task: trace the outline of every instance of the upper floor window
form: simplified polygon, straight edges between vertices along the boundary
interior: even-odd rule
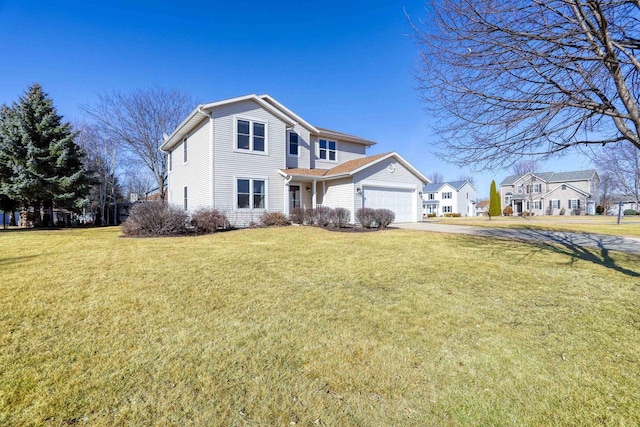
[[[537,183],[538,184],[533,184],[533,191],[534,193],[538,193],[541,192],[541,184]]]
[[[267,124],[251,120],[237,119],[236,125],[237,149],[258,152],[266,152],[266,125]]]
[[[517,188],[517,192],[518,194],[522,194],[523,192],[523,186],[521,185],[520,184]]]
[[[428,193],[428,200],[434,200],[435,198],[435,193]]]
[[[567,188],[565,184],[563,184],[561,188],[562,190],[566,190]]]
[[[188,154],[187,139],[185,138],[183,142],[183,162],[186,163],[187,163],[188,158]]]
[[[323,160],[336,161],[336,147],[337,143],[335,141],[331,141],[320,139],[319,142],[319,148],[318,157]]]
[[[452,192],[443,192],[442,194],[442,198],[445,199],[451,199],[452,197]]]
[[[289,139],[288,143],[289,143],[288,153],[290,156],[297,157],[299,154],[299,139],[298,134],[294,132],[290,132],[289,135]]]
[[[236,206],[239,209],[261,209],[265,208],[266,196],[266,181],[259,179],[237,179]]]

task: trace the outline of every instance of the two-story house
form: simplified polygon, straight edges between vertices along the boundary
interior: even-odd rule
[[[189,211],[202,207],[215,208],[225,212],[231,222],[240,227],[257,220],[262,211],[279,211],[287,215],[296,207],[313,208],[322,205],[334,208],[341,207],[349,209],[353,223],[356,211],[361,207],[386,208],[395,212],[397,222],[417,222],[421,217],[421,200],[419,192],[428,179],[408,162],[395,152],[366,156],[366,150],[376,142],[354,136],[318,127],[312,125],[268,95],[253,94],[197,106],[166,140],[160,148],[168,155],[168,201]]]
[[[439,183],[431,183],[424,186],[422,195],[423,201],[423,215],[431,215],[442,216],[446,214],[459,214],[462,216],[475,216],[476,212],[475,207],[477,195],[475,187],[468,180]]]
[[[600,181],[596,170],[584,170],[582,171],[530,173],[523,175],[508,176],[500,183],[500,190],[503,207],[512,206],[514,216],[524,212],[531,212],[535,215],[558,215],[564,211],[567,215],[578,213],[595,214],[595,207],[600,191]]]

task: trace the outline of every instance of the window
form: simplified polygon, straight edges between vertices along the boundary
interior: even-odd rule
[[[443,213],[452,213],[452,206],[443,206]]]
[[[533,191],[534,193],[538,193],[541,192],[541,184],[537,183],[538,184],[533,184]]]
[[[331,141],[320,139],[319,142],[319,147],[318,158],[325,160],[336,161],[336,141]]]
[[[168,154],[168,169],[170,173],[172,170],[172,153],[171,150]]]
[[[505,205],[510,205],[511,202],[512,194],[511,192],[507,192],[505,195]]]
[[[517,188],[517,192],[518,194],[522,194],[523,192],[523,186],[521,185],[520,184]]]
[[[184,210],[188,210],[188,190],[186,185],[184,188]]]
[[[542,202],[538,200],[533,202],[533,208],[536,209],[542,209]]]
[[[442,198],[445,199],[452,199],[452,192],[443,192],[442,194]]]
[[[299,154],[299,145],[298,134],[294,132],[290,132],[289,135],[289,145],[288,152],[289,156],[297,157]]]
[[[236,202],[236,207],[239,209],[261,209],[265,208],[266,194],[266,184],[265,180],[253,179],[237,179]]]
[[[565,184],[563,184],[561,188],[562,190],[566,190],[567,188]]]
[[[183,142],[183,162],[186,163],[187,163],[188,157],[187,139],[185,138]]]
[[[552,209],[560,209],[560,200],[556,199],[552,199],[550,202],[550,205]]]
[[[435,198],[435,193],[428,193],[428,200],[434,200]]]
[[[570,209],[579,209],[580,207],[580,200],[578,199],[570,199],[568,203],[569,210]]]
[[[258,152],[266,152],[266,124],[249,120],[241,119],[237,119],[236,126],[237,149],[242,150]]]

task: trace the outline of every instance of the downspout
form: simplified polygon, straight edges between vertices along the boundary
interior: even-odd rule
[[[289,175],[285,177],[283,189],[284,189],[284,213],[287,217],[288,216],[290,215],[289,208],[289,184],[294,176],[290,175]]]
[[[215,168],[214,163],[215,159],[214,154],[214,149],[215,145],[214,140],[214,127],[213,112],[208,113],[203,110],[202,106],[197,110],[209,118],[209,133],[210,153],[209,168],[211,188],[211,208],[215,208]]]

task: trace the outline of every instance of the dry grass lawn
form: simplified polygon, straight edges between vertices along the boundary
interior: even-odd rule
[[[543,246],[467,236],[395,230],[372,233],[334,233],[306,226],[235,231],[208,236],[155,239],[121,239],[118,229],[0,232],[0,425],[176,425],[639,425],[640,419],[640,257],[611,252],[604,256],[594,249],[569,253]]]
[[[431,219],[439,222],[458,225],[465,225],[502,228],[523,228],[594,233],[633,237],[640,237],[640,216],[627,216],[622,219],[620,224],[617,224],[617,216],[576,216],[566,215],[564,216],[535,216],[530,219],[516,216],[502,217],[494,217],[490,220],[486,217],[435,218]]]

